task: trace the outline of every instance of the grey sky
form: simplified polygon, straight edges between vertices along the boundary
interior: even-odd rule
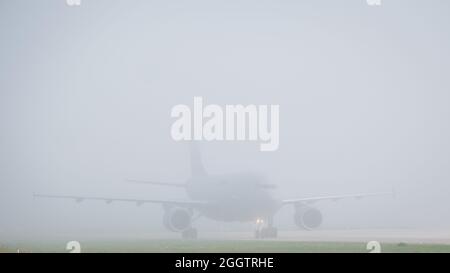
[[[77,206],[71,202],[32,199],[33,192],[139,197],[184,197],[183,193],[122,182],[126,178],[181,182],[189,176],[188,149],[186,143],[175,143],[170,136],[170,109],[178,103],[192,105],[194,96],[202,96],[208,104],[280,104],[280,146],[277,152],[261,153],[257,142],[202,144],[206,168],[212,173],[248,171],[262,172],[279,187],[276,194],[282,197],[300,197],[327,194],[384,191],[395,187],[398,197],[320,204],[326,217],[325,227],[409,227],[450,226],[450,109],[450,53],[450,5],[449,1],[385,0],[381,7],[368,7],[364,0],[264,1],[206,1],[82,0],[81,7],[68,7],[63,0],[0,0],[0,237],[20,236],[38,237],[39,233],[115,230],[141,231],[162,229],[160,207],[89,203]],[[290,210],[279,214],[280,228],[293,228]],[[214,225],[205,220],[204,225],[214,230]]]

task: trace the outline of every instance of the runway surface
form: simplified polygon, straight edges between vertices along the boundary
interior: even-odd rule
[[[376,229],[372,230],[362,229],[357,229],[355,230],[322,230],[310,231],[294,230],[286,231],[280,230],[277,238],[272,240],[285,241],[314,242],[362,242],[377,241],[389,243],[398,243],[402,242],[420,244],[450,244],[450,230],[436,230],[392,229]],[[251,233],[239,232],[220,233],[206,232],[200,237],[207,239],[218,239],[216,238],[229,239],[254,240]]]
[[[412,229],[344,229],[340,230],[317,230],[313,231],[295,230],[279,230],[277,239],[263,239],[265,240],[309,242],[363,242],[376,241],[388,243],[434,244],[445,244],[450,245],[450,230]],[[105,234],[94,236],[86,239],[115,240],[154,240],[179,239],[181,234],[164,232],[153,232],[142,234]],[[198,240],[255,240],[252,231],[244,232],[229,231],[217,232],[199,230]]]
[[[135,232],[97,232],[78,234],[71,233],[57,234],[48,237],[43,235],[38,239],[34,238],[5,242],[0,242],[0,252],[15,252],[19,250],[23,252],[67,252],[66,246],[68,242],[77,241],[83,246],[83,252],[299,252],[367,252],[367,243],[376,240],[383,248],[383,252],[419,252],[430,253],[441,252],[450,253],[450,230],[400,229],[342,229],[340,230],[318,230],[314,231],[294,230],[279,230],[277,239],[254,239],[252,231],[219,231],[205,231],[199,230],[198,240],[182,240],[180,234],[167,232],[145,232],[141,233]]]
[[[399,242],[422,244],[450,244],[450,230],[424,230],[402,229],[395,230],[389,229],[383,229],[369,230],[363,229],[365,230],[329,230],[307,231],[289,231],[281,232],[278,240],[295,241],[324,242],[362,242],[377,241],[389,243],[401,243]]]

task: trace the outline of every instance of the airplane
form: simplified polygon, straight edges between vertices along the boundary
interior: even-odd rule
[[[33,194],[38,198],[55,198],[70,199],[80,202],[87,200],[105,201],[108,205],[113,202],[130,202],[135,203],[139,206],[146,203],[152,203],[161,204],[164,210],[163,224],[169,231],[181,233],[182,239],[196,239],[198,235],[197,229],[192,225],[198,217],[204,217],[219,221],[232,222],[257,222],[254,234],[256,239],[271,238],[277,238],[278,232],[273,221],[274,215],[283,207],[287,205],[293,205],[295,209],[294,216],[294,221],[297,227],[306,230],[312,230],[318,228],[321,224],[323,219],[321,211],[310,205],[318,201],[329,200],[335,201],[345,198],[359,198],[371,196],[394,194],[390,192],[366,193],[359,194],[338,195],[298,198],[278,200],[272,197],[269,191],[276,186],[268,183],[263,176],[251,173],[242,173],[223,175],[211,175],[207,173],[203,165],[201,155],[197,145],[192,143],[190,151],[190,161],[191,177],[184,183],[170,183],[134,180],[134,182],[163,186],[184,188],[190,200],[173,200],[143,199],[117,198],[88,196]]]

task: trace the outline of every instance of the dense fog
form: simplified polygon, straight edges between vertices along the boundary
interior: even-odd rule
[[[170,133],[174,119],[170,113],[175,105],[184,104],[192,107],[195,96],[201,96],[205,104],[280,105],[279,149],[275,151],[262,152],[258,141],[199,141],[205,169],[211,174],[250,172],[258,173],[277,188],[268,190],[278,199],[395,191],[395,195],[318,202],[313,205],[322,211],[324,218],[321,229],[386,229],[409,228],[428,230],[450,228],[450,200],[450,79],[447,74],[450,68],[450,3],[446,1],[402,0],[383,1],[380,7],[369,6],[364,0],[338,1],[326,0],[302,1],[210,1],[82,0],[80,6],[69,6],[64,0],[0,0],[0,240],[7,243],[45,238],[76,237],[144,238],[157,234],[163,237],[168,233],[162,224],[163,210],[160,204],[136,205],[132,203],[85,201],[78,204],[70,200],[36,199],[32,194],[53,194],[128,198],[189,200],[182,188],[165,187],[131,182],[126,179],[134,179],[183,184],[190,176],[189,142],[173,140]],[[252,232],[252,223],[227,223],[201,218],[195,223],[199,231],[217,232],[218,239],[227,231]],[[279,231],[295,229],[292,206],[285,206],[274,218]]]

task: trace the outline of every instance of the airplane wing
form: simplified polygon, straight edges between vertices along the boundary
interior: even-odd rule
[[[58,195],[38,194],[34,194],[34,198],[43,198],[66,199],[70,199],[75,201],[78,203],[88,200],[99,201],[103,201],[109,204],[113,202],[124,202],[135,203],[139,206],[146,203],[154,203],[166,205],[175,205],[185,207],[193,208],[200,207],[207,204],[206,202],[198,201],[183,201],[169,200],[147,199],[134,199],[124,198],[102,197],[86,196],[64,195]]]
[[[346,199],[351,198],[360,199],[366,197],[374,196],[389,195],[393,195],[396,193],[392,192],[379,192],[377,193],[363,193],[359,194],[337,195],[332,195],[326,196],[312,197],[302,198],[286,199],[282,200],[282,204],[303,204],[301,203],[307,204],[316,203],[314,202],[326,200],[337,201],[341,199]]]

